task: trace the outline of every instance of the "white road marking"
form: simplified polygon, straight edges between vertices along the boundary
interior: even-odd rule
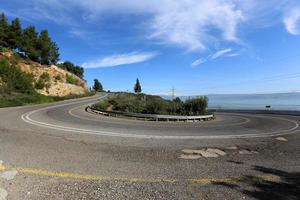
[[[263,137],[280,136],[289,134],[299,131],[295,130],[300,126],[296,121],[278,117],[269,117],[259,116],[262,118],[272,118],[279,119],[293,123],[295,126],[289,129],[277,131],[266,133],[234,135],[213,135],[191,136],[181,136],[163,135],[165,136],[157,135],[149,135],[137,134],[123,133],[104,131],[99,131],[88,129],[75,128],[66,126],[62,126],[35,120],[29,117],[38,112],[50,109],[62,107],[80,103],[88,101],[83,99],[83,101],[79,101],[63,104],[51,106],[31,111],[26,113],[21,116],[22,120],[30,124],[42,127],[47,128],[69,132],[80,133],[90,134],[104,136],[120,137],[127,138],[155,139],[222,139],[245,138],[256,138]],[[104,98],[108,95],[106,95],[99,98],[98,99]]]

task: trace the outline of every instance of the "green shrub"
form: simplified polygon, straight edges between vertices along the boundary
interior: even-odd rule
[[[93,95],[93,93],[87,93],[83,95],[71,95],[62,97],[54,96],[47,96],[41,95],[37,93],[27,94],[16,93],[12,94],[8,94],[10,95],[4,94],[0,95],[0,107],[19,106],[31,104],[33,104],[48,103],[63,100],[75,98],[78,98]]]
[[[67,73],[66,78],[66,82],[70,84],[77,85],[78,85],[78,80],[74,77],[72,75],[68,75]]]
[[[82,79],[83,77],[84,72],[84,68],[83,68],[79,66],[74,65],[73,63],[69,61],[65,61],[64,63],[57,64],[57,66],[74,74],[80,78]]]
[[[49,88],[50,86],[50,82],[49,84],[50,79],[50,75],[48,73],[44,72],[39,78],[38,80],[35,84],[35,88],[38,89],[42,89],[46,87]]]
[[[39,78],[37,82],[35,84],[35,88],[38,89],[43,89],[45,86],[45,82],[41,79]]]
[[[32,75],[24,73],[19,69],[16,67],[12,65],[6,60],[0,60],[0,77],[5,86],[4,85],[6,92],[10,93],[11,92],[30,93],[34,93],[34,89],[32,84],[33,80],[33,79]]]
[[[48,73],[44,72],[40,77],[40,79],[44,80],[46,82],[50,81],[50,75]]]
[[[183,115],[192,115],[205,114],[208,100],[207,97],[201,97],[189,100],[183,102],[178,98],[174,99],[173,101],[164,99],[158,96],[139,94],[123,93],[119,93],[109,97],[105,100],[93,105],[94,108],[102,110],[106,110],[107,108],[112,106],[112,109],[116,111],[131,112],[135,113],[156,114]]]
[[[55,76],[55,80],[57,81],[61,81],[62,79],[62,78],[60,74],[59,74]]]

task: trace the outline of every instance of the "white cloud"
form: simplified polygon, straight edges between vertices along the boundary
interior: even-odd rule
[[[274,0],[270,1],[254,0],[150,0],[146,1],[136,0],[62,0],[27,0],[25,1],[13,0],[8,0],[20,6],[11,11],[17,15],[36,20],[50,20],[60,24],[66,24],[72,29],[73,27],[84,29],[85,25],[90,24],[100,26],[106,18],[115,15],[131,15],[140,20],[135,21],[141,28],[138,30],[143,30],[144,37],[153,40],[157,40],[162,43],[172,46],[178,46],[189,51],[203,51],[210,50],[217,45],[221,46],[228,42],[242,44],[241,39],[238,34],[241,26],[246,24],[247,28],[254,26],[268,26],[282,20],[282,13],[291,5],[300,0]],[[287,29],[290,33],[294,34],[299,32],[299,13],[295,11],[290,13],[286,14],[284,21]],[[142,34],[140,32],[135,34]]]
[[[284,22],[286,29],[290,34],[295,35],[299,35],[300,33],[300,6],[299,8],[295,8],[291,10],[289,10],[288,14],[287,12],[284,18]]]
[[[211,61],[217,59],[221,57],[234,57],[240,55],[238,52],[234,52],[231,48],[227,48],[225,49],[219,50],[212,54],[207,56],[206,58],[200,58],[194,61],[191,65],[193,67],[195,67],[205,63],[206,62]]]
[[[67,0],[63,1],[55,0],[29,0],[21,4],[22,9],[15,10],[25,16],[30,16],[36,19],[44,19],[54,21],[60,24],[64,22],[70,26],[82,27],[77,23],[82,23],[83,21],[100,23],[105,15],[133,14],[134,16],[141,15],[146,17],[146,20],[143,19],[140,25],[144,27],[146,37],[158,40],[169,45],[176,45],[189,50],[205,50],[210,43],[220,40],[230,41],[234,42],[238,40],[237,35],[237,27],[244,19],[243,12],[239,7],[238,0],[184,0],[180,1],[168,0],[156,0],[150,1],[132,0],[128,1],[122,0]],[[211,32],[218,32],[216,35]]]
[[[162,40],[169,44],[177,45],[185,48],[191,51],[198,50],[196,51],[206,50],[208,45],[212,42],[220,40],[221,41],[229,41],[234,42],[238,40],[237,35],[237,27],[244,19],[242,11],[240,10],[230,1],[210,0],[211,1],[203,0],[188,0],[186,1],[167,1],[170,3],[157,12],[150,24],[153,32],[150,37]]]
[[[220,50],[214,53],[211,57],[212,60],[216,59],[225,55],[233,51],[231,50],[233,49],[228,48],[226,49]]]
[[[87,62],[86,62],[81,65],[85,68],[101,68],[112,67],[117,66],[130,64],[139,63],[149,60],[157,56],[157,53],[153,52],[144,52],[140,53],[136,52],[130,52],[132,53],[114,55],[106,57],[100,59]]]
[[[231,53],[226,55],[228,57],[235,57],[240,55],[240,53]]]
[[[200,58],[196,60],[190,65],[193,67],[199,66],[200,65],[206,62],[206,59],[204,58]]]

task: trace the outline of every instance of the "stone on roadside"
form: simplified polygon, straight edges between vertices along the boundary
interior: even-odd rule
[[[182,154],[178,157],[181,159],[193,160],[201,158],[201,156],[199,155],[193,155],[195,154],[190,155]]]
[[[218,157],[218,154],[214,153],[215,152],[211,152],[204,150],[196,150],[195,153],[199,154],[204,157],[209,158],[214,157]]]
[[[237,150],[239,148],[235,146],[228,146],[230,147],[226,147],[225,149],[230,150]]]
[[[282,137],[277,137],[276,140],[281,141],[287,142],[288,140],[286,138]]]
[[[253,153],[252,152],[248,150],[239,150],[239,154],[245,155],[249,155]]]
[[[0,188],[0,200],[6,200],[6,199],[8,195],[7,191],[3,188]]]
[[[186,154],[194,154],[196,150],[190,149],[183,149],[182,152]]]
[[[215,153],[221,156],[225,156],[226,154],[227,153],[219,149],[213,148],[209,148],[205,151]]]
[[[10,180],[14,179],[14,177],[19,173],[17,171],[13,169],[14,170],[7,171],[3,171],[5,172],[1,173],[0,177],[9,181]]]

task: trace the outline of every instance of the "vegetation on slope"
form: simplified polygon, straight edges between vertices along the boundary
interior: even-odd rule
[[[39,94],[35,91],[35,87],[42,87],[36,84],[44,84],[44,80],[45,81],[49,79],[49,74],[42,74],[37,82],[33,86],[33,76],[22,71],[18,68],[11,64],[5,59],[0,59],[0,107],[17,106],[40,103],[47,103],[62,100],[90,95],[89,93],[82,95],[70,95],[62,97],[52,96],[46,96]]]
[[[49,35],[48,30],[42,30],[37,33],[35,26],[30,26],[23,28],[19,19],[15,18],[10,23],[3,12],[0,16],[0,107],[25,105],[35,103],[43,103],[89,95],[89,93],[84,94],[87,90],[86,82],[82,80],[84,71],[82,67],[77,66],[68,61],[57,65],[59,58],[59,48]],[[59,68],[54,66],[56,64]]]
[[[56,64],[59,60],[59,49],[56,43],[52,39],[49,35],[48,30],[42,30],[38,33],[36,30],[35,26],[29,26],[23,29],[20,20],[16,17],[10,24],[7,19],[7,18],[3,12],[0,16],[0,50],[4,48],[8,48],[18,53],[24,57],[29,59],[32,61],[37,62],[43,65],[47,65]],[[76,75],[82,79],[84,71],[82,67],[75,65],[69,61],[56,65]]]
[[[158,96],[142,94],[122,93],[118,93],[110,96],[105,100],[93,105],[93,108],[100,110],[128,112],[150,114],[157,114],[180,115],[198,115],[205,114],[208,102],[208,97],[200,97],[193,99],[188,100],[184,102],[177,98],[173,100],[166,100]]]

